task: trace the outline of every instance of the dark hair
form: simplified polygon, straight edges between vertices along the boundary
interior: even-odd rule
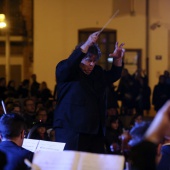
[[[98,44],[95,43],[89,47],[87,52],[86,56],[89,56],[91,54],[96,55],[98,60],[101,56],[101,51],[98,45]],[[79,48],[85,43],[81,42],[83,43],[78,44],[75,49]]]
[[[24,103],[23,101],[23,106],[26,106],[28,101],[33,101],[33,102],[35,101],[31,98],[25,98]]]
[[[93,45],[89,47],[87,54],[88,56],[88,54],[92,54],[97,56],[97,58],[98,60],[101,56],[101,52],[97,44],[95,42]]]
[[[41,107],[37,109],[36,114],[38,116],[40,112],[45,111],[48,116],[48,112],[46,108],[45,107]]]
[[[11,139],[15,137],[18,137],[22,131],[26,128],[26,125],[23,117],[15,113],[10,113],[8,114],[3,114],[1,118],[0,119],[0,133],[2,137],[2,138]]]

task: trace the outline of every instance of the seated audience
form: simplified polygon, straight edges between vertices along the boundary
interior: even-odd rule
[[[32,127],[35,122],[35,115],[36,117],[35,108],[35,104],[34,100],[33,100],[30,98],[26,98],[24,101],[24,107],[23,116],[26,122],[27,126],[28,129],[32,128]]]
[[[0,151],[4,152],[6,155],[7,159],[7,163],[4,169],[5,170],[24,170],[28,169],[23,160],[27,158],[30,161],[32,161],[33,153],[21,147],[23,143],[24,138],[24,134],[26,126],[24,119],[19,115],[14,113],[9,113],[11,114],[5,114],[1,117],[0,122],[0,134],[2,142],[0,144]]]
[[[56,107],[57,103],[56,100],[52,99],[54,100],[50,100],[47,102],[45,107],[46,107],[48,113],[48,117],[47,122],[52,125],[53,123],[53,121],[54,117],[53,119],[54,115],[54,111]]]
[[[43,103],[41,101],[37,101],[36,104],[35,110],[36,112],[40,109],[39,108],[45,107]]]
[[[132,119],[130,123],[130,128],[131,128],[137,125],[138,124],[142,123],[143,121],[143,116],[139,114],[135,114]]]
[[[47,109],[44,107],[42,107],[38,109],[36,113],[36,122],[41,122],[45,124],[46,124],[47,129],[54,127],[53,126],[52,122],[49,118],[48,120],[49,115]]]
[[[121,141],[120,137],[122,133],[122,130],[120,126],[119,125],[119,120],[117,116],[112,116],[110,120],[110,125],[106,130],[105,140],[106,144],[106,148],[108,153],[116,154],[120,154],[121,150]]]
[[[48,119],[47,110],[43,107],[40,108],[39,107],[36,113],[36,122],[48,123],[47,122],[47,117]]]
[[[20,115],[21,115],[21,106],[19,104],[15,103],[13,105],[12,111],[10,112],[15,113],[16,113]]]
[[[46,124],[42,123],[43,122],[39,122],[35,124],[30,130],[28,134],[27,138],[31,139],[35,139],[40,140],[50,141],[50,138],[47,132],[47,129]]]

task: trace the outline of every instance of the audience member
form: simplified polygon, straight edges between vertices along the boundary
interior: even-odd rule
[[[21,147],[23,143],[25,129],[26,127],[26,125],[23,118],[19,115],[14,113],[10,113],[8,114],[4,114],[0,119],[0,134],[2,142],[0,144],[0,151],[4,152],[6,155],[7,159],[7,163],[4,169],[5,170],[24,170],[28,169],[24,162],[25,157],[26,158],[31,161],[32,161],[33,153]]]
[[[13,107],[13,101],[8,100],[10,101],[5,102],[5,105],[7,113],[10,113],[12,111]]]
[[[131,76],[126,68],[124,68],[122,72],[121,78],[119,83],[118,85],[117,94],[118,92],[118,97],[121,102],[121,114],[130,115],[132,115],[134,113],[135,103],[136,96],[137,94],[135,85],[133,77]]]
[[[47,122],[52,125],[53,123],[54,117],[54,113],[57,103],[57,101],[55,100],[49,100],[46,104],[45,108],[46,106],[48,113],[48,118]]]
[[[119,107],[118,102],[118,97],[117,93],[115,89],[116,87],[115,88],[114,84],[110,84],[106,89],[106,98],[107,96],[106,100],[107,110],[108,115],[118,115],[118,111]]]
[[[139,114],[143,115],[145,110],[146,110],[147,114],[150,109],[150,100],[151,90],[149,86],[148,85],[148,78],[145,72],[146,71],[144,71],[140,69],[138,69],[133,76],[136,90],[135,108],[136,113]]]
[[[39,97],[43,104],[46,104],[51,97],[52,99],[52,94],[50,89],[47,87],[47,84],[44,80],[40,85],[39,93]]]
[[[6,86],[6,81],[5,77],[1,77],[0,80],[0,100],[4,100],[5,102],[7,89]]]
[[[37,101],[36,104],[35,109],[36,113],[40,108],[42,108],[46,106],[41,102],[43,101]]]
[[[48,122],[48,113],[46,108],[42,107],[38,109],[36,113],[36,122],[41,122],[47,125],[45,126],[48,128],[52,128],[52,124]]]
[[[165,81],[167,85],[170,85],[170,74],[168,70],[165,70],[163,74],[164,75],[166,80]]]
[[[29,89],[30,81],[27,79],[25,79],[18,88],[17,93],[19,98],[27,98],[31,95],[29,93]]]
[[[43,122],[39,122],[35,124],[30,131],[28,136],[29,136],[30,139],[34,139],[41,140],[50,141],[50,138],[47,132],[47,128],[46,124],[42,123]]]
[[[26,98],[24,101],[24,105],[23,116],[26,122],[28,130],[29,129],[33,126],[33,125],[35,121],[36,114],[35,109],[35,104],[34,100],[33,100],[30,98]]]
[[[13,98],[17,98],[18,96],[17,97],[17,92],[15,82],[14,80],[10,80],[8,83],[7,88],[7,97]]]
[[[137,114],[135,114],[132,118],[132,119],[130,123],[130,128],[131,128],[137,124],[139,124],[143,122],[143,115]]]
[[[36,74],[32,74],[31,76],[32,82],[30,88],[30,92],[31,96],[33,96],[37,98],[38,98],[39,91],[40,83],[37,82],[37,78]]]
[[[121,139],[120,137],[123,131],[119,125],[119,120],[117,116],[112,116],[110,120],[110,125],[106,130],[105,136],[106,148],[108,153],[116,154],[120,154],[121,152]]]
[[[22,115],[21,110],[22,112],[21,105],[17,104],[18,103],[13,103],[13,106],[11,111],[12,113],[16,113],[20,115]]]
[[[151,106],[151,99],[150,101],[151,95],[151,89],[149,85],[148,84],[148,77],[147,79],[143,79],[142,86],[142,105],[144,113],[146,113],[148,116]]]
[[[153,94],[152,99],[152,103],[154,106],[155,111],[158,111],[170,97],[169,87],[166,83],[165,80],[166,80],[164,75],[160,75],[159,77],[159,81],[157,85],[154,86]]]

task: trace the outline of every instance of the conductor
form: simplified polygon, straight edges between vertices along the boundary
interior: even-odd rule
[[[64,150],[69,150],[82,151],[96,153],[104,153],[104,140],[105,118],[106,104],[105,97],[105,90],[108,85],[116,81],[120,78],[122,70],[122,60],[124,53],[124,48],[123,50],[124,43],[118,45],[118,42],[116,43],[114,52],[108,56],[113,57],[113,63],[111,69],[107,71],[103,70],[101,66],[97,65],[97,62],[101,56],[101,51],[96,43],[99,36],[100,32],[95,32],[89,36],[85,43],[78,45],[68,58],[58,63],[56,67],[57,89],[58,98],[57,105],[54,114],[54,118],[55,138],[57,142],[62,142],[66,143]]]

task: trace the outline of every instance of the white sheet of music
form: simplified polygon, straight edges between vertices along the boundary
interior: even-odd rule
[[[66,143],[54,142],[50,141],[46,141],[40,140],[36,150],[39,151],[39,150],[46,151],[63,151],[65,144]]]
[[[27,139],[25,137],[22,145],[22,147],[33,152],[35,152],[36,149],[39,142],[39,140],[31,139]]]
[[[89,153],[83,152],[69,151],[57,152],[53,152],[39,151],[34,154],[33,163],[39,166],[41,170],[57,170],[55,169],[62,170],[109,170],[123,170],[124,166],[124,162],[125,160],[123,156],[116,155],[96,154]]]
[[[36,150],[51,151],[55,151],[55,152],[59,151],[63,151],[65,144],[65,143],[56,142],[48,141],[39,140],[31,139],[27,139],[25,138],[23,142],[23,143],[22,147],[33,152],[38,151]]]

